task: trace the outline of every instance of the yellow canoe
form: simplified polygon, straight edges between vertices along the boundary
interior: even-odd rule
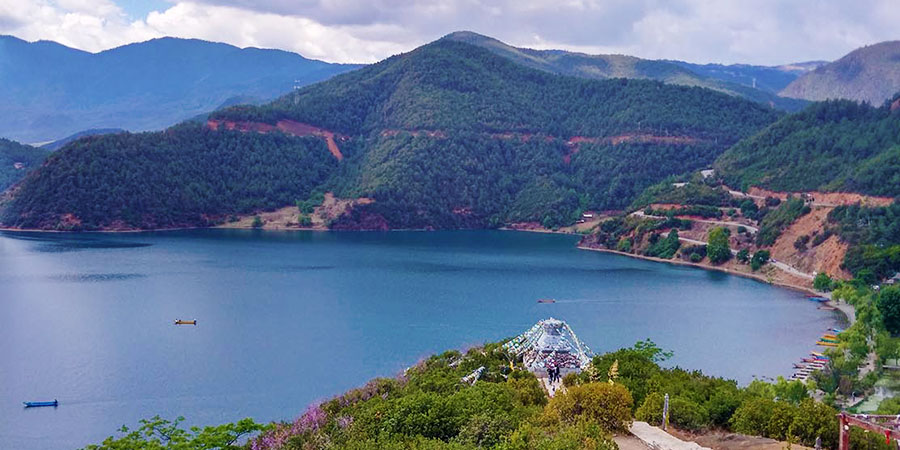
[[[838,345],[838,344],[830,342],[819,341],[818,340],[817,345],[831,347],[837,347]]]
[[[197,325],[197,321],[195,320],[186,320],[176,319],[174,323],[176,325]]]

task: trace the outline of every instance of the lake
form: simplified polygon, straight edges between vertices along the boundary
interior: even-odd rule
[[[789,376],[793,363],[808,353],[821,333],[838,322],[834,313],[819,310],[800,293],[722,273],[576,249],[574,236],[493,231],[423,232],[266,232],[243,230],[195,230],[136,234],[58,234],[0,233],[0,448],[37,449],[73,448],[99,442],[125,424],[134,427],[140,418],[186,416],[188,424],[217,424],[249,416],[260,422],[298,417],[310,402],[326,399],[378,376],[391,376],[430,354],[514,336],[550,315],[568,321],[580,338],[599,354],[648,338],[674,353],[671,363],[748,383],[755,376]],[[21,402],[57,399],[59,408],[24,409]],[[177,319],[198,319],[197,326],[174,326]],[[556,304],[537,304],[537,298],[556,298]]]

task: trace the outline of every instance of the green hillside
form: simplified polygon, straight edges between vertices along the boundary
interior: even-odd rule
[[[163,228],[187,226],[209,226],[230,213],[246,213],[262,208],[270,209],[293,203],[298,198],[307,198],[314,187],[322,183],[337,166],[320,139],[288,137],[282,134],[248,134],[237,132],[213,132],[195,124],[183,124],[163,132],[134,134],[126,133],[82,138],[53,154],[45,165],[24,183],[4,210],[5,224],[28,228],[73,229],[121,228]]]
[[[23,178],[26,174],[40,165],[50,152],[47,150],[36,148],[5,139],[0,138],[0,192],[6,189]]]
[[[758,134],[737,144],[726,152],[716,161],[715,166],[728,184],[734,187],[758,186],[781,191],[821,190],[826,191],[846,191],[883,196],[900,196],[900,114],[887,106],[877,108],[845,100],[817,103],[798,113],[784,117]]]
[[[625,207],[650,183],[708,165],[729,145],[775,121],[779,114],[761,105],[706,89],[674,86],[646,80],[591,80],[561,76],[524,67],[476,46],[442,39],[416,50],[293,92],[263,107],[239,106],[212,114],[212,119],[274,123],[288,118],[340,134],[344,161],[322,160],[321,142],[311,138],[298,141],[284,136],[214,132],[186,125],[169,132],[111,136],[77,141],[48,162],[9,203],[3,221],[22,226],[55,227],[65,214],[73,214],[86,227],[104,226],[120,221],[134,227],[156,227],[176,224],[208,225],[211,216],[291,205],[313,187],[347,197],[372,196],[376,203],[359,208],[335,226],[357,228],[370,216],[384,218],[391,227],[446,228],[494,226],[512,221],[539,221],[549,226],[573,222],[581,210]],[[209,167],[213,159],[196,159],[180,140],[209,153],[236,140],[249,147],[228,155],[237,159],[255,155],[249,168],[241,165],[225,200],[217,197],[223,191],[209,188],[232,178]],[[132,176],[132,172],[155,174],[171,164],[187,166],[190,160],[198,164],[172,181]],[[286,186],[273,186],[270,193],[246,188],[274,172],[291,174]],[[143,189],[160,182],[181,195],[184,203],[156,199],[162,192]],[[299,142],[309,154],[301,161],[284,158],[285,146]],[[110,186],[130,192],[127,209],[99,187]],[[309,174],[306,167],[293,164],[314,164],[336,169],[332,173],[318,169]]]
[[[900,90],[900,41],[888,41],[860,48],[833,62],[820,67],[798,78],[781,91],[781,96],[817,101],[829,99],[847,99],[868,102],[877,107]]]

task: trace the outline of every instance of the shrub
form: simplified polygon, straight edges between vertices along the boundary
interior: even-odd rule
[[[255,215],[251,226],[254,228],[260,228],[264,225],[263,221],[259,215]]]
[[[810,240],[810,236],[808,235],[803,235],[798,237],[795,241],[793,245],[797,250],[801,251],[805,251]]]
[[[698,263],[702,261],[703,257],[700,254],[696,253],[691,253],[690,256],[690,261],[694,263]]]
[[[662,422],[662,416],[664,405],[664,397],[661,393],[654,392],[647,395],[644,401],[635,413],[635,419],[641,421],[646,422],[652,425],[660,425]]]
[[[594,422],[600,425],[602,429],[608,432],[626,432],[632,423],[631,412],[633,405],[633,400],[631,394],[623,385],[595,382],[570,387],[564,392],[559,393],[551,399],[545,408],[544,416],[547,421],[552,423],[575,424],[582,420]]]
[[[731,419],[731,422],[733,431],[744,434],[760,436],[766,436],[769,431],[769,424],[775,408],[775,401],[764,397],[759,397],[747,400],[737,409]]]
[[[670,398],[669,411],[669,422],[679,428],[694,431],[701,429],[708,425],[709,421],[709,416],[707,410],[700,405],[690,400],[679,397]]]
[[[771,255],[768,250],[758,250],[753,256],[750,263],[752,271],[757,271],[764,265],[769,262]]]
[[[797,438],[803,444],[809,446],[814,445],[817,437],[821,437],[823,448],[836,448],[838,438],[838,421],[837,417],[838,411],[829,406],[811,399],[805,399],[799,406],[789,430],[789,435]]]
[[[744,264],[748,263],[750,259],[749,250],[745,248],[742,249],[737,252],[736,257],[739,262],[740,262]]]
[[[709,231],[707,250],[707,254],[711,263],[716,264],[720,264],[729,260],[732,256],[728,241],[729,235],[728,229],[723,227],[716,227]]]

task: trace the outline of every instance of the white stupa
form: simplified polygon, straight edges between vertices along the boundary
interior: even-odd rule
[[[538,322],[529,330],[504,344],[504,348],[521,359],[528,370],[540,376],[546,376],[548,367],[559,367],[561,375],[580,372],[589,364],[592,354],[589,348],[579,340],[572,329],[566,322],[552,318]]]

